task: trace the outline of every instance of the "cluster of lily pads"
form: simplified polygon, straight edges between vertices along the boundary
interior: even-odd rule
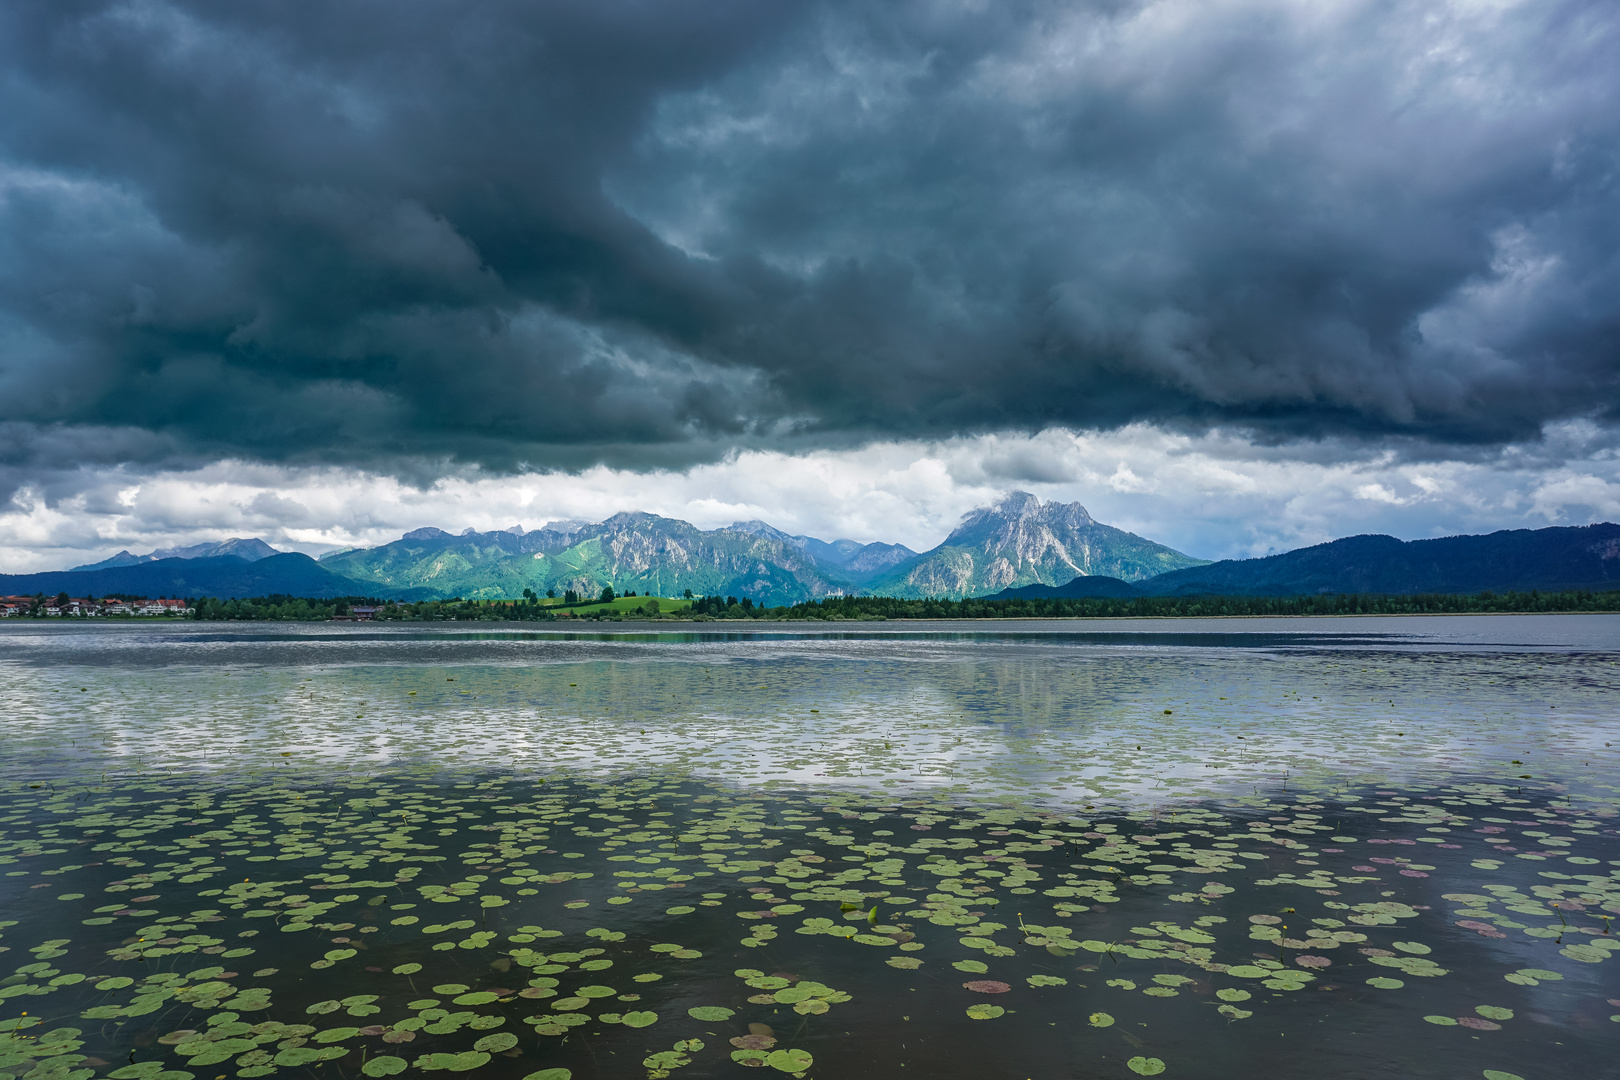
[[[1026,1040],[1053,1018],[1089,1014],[1092,1064],[1147,1076],[1173,1070],[1197,1026],[1291,1022],[1290,1000],[1308,992],[1346,1011],[1466,971],[1452,1011],[1421,1014],[1429,1024],[1481,1033],[1512,1025],[1550,987],[1596,1007],[1620,942],[1608,922],[1620,909],[1613,803],[1472,782],[1425,792],[1349,791],[1334,801],[1280,795],[1244,806],[1184,805],[1100,816],[921,799],[883,802],[855,794],[771,797],[676,777],[546,781],[510,774],[472,778],[298,778],[273,787],[46,783],[9,788],[0,821],[6,911],[0,948],[22,960],[0,983],[0,1078],[11,1080],[180,1080],[266,1076],[328,1064],[376,1078],[411,1071],[485,1072],[544,1080],[603,1070],[603,1055],[628,1059],[652,1079],[715,1058],[804,1077],[822,1060],[834,1071],[878,1047],[899,1069],[909,1057],[876,1031],[914,1023],[935,1054],[962,1038],[951,1019],[1018,1024]],[[1497,991],[1470,1003],[1486,977]]]

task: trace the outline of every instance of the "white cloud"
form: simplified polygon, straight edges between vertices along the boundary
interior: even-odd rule
[[[0,570],[13,573],[63,568],[112,554],[235,536],[260,536],[279,548],[311,552],[384,543],[420,525],[487,530],[567,518],[599,520],[621,510],[638,509],[688,520],[706,529],[757,517],[794,533],[900,542],[921,551],[940,542],[964,512],[1010,489],[1030,490],[1045,499],[1083,502],[1096,518],[1206,558],[1255,556],[1367,531],[1407,538],[1620,518],[1620,461],[1590,424],[1552,428],[1539,443],[1513,446],[1473,460],[1401,460],[1389,451],[1334,444],[1264,447],[1233,431],[1188,436],[1141,424],[1106,433],[1052,429],[1033,435],[988,435],[934,442],[904,441],[806,453],[747,452],[683,471],[641,473],[609,469],[499,476],[470,472],[419,487],[394,477],[335,467],[293,468],[224,460],[203,469],[142,474],[126,467],[84,468],[74,493],[51,500],[26,486],[0,514]]]

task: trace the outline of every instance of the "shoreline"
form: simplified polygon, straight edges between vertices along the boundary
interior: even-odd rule
[[[1620,610],[1596,610],[1588,611],[1469,611],[1272,614],[982,616],[960,617],[902,617],[807,619],[597,619],[587,618],[544,620],[492,619],[416,619],[359,620],[335,618],[299,620],[284,619],[203,620],[162,616],[124,616],[111,618],[57,617],[14,617],[0,620],[0,626],[22,625],[120,626],[165,624],[178,626],[292,623],[303,625],[401,626],[497,624],[529,626],[556,630],[581,628],[586,624],[626,624],[642,627],[666,626],[684,628],[720,625],[725,627],[839,625],[942,623],[946,624],[1021,623],[1240,621],[1271,620],[1308,620],[1477,618],[1620,615]]]

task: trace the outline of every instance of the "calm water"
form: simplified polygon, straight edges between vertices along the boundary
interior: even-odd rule
[[[769,1076],[1166,1077],[1563,1077],[1608,1074],[1620,1002],[1609,916],[1620,912],[1615,694],[1620,618],[1552,616],[1030,623],[649,626],[602,634],[427,626],[0,623],[0,791],[0,1076],[124,1080],[471,1071],[504,1078]]]

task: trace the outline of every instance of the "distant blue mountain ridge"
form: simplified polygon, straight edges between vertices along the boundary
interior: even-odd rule
[[[1320,594],[1377,594],[1394,595],[1620,589],[1620,524],[1602,523],[1586,526],[1512,530],[1404,542],[1385,535],[1358,535],[1263,558],[1218,561],[1198,567],[1172,571],[1135,583],[1112,578],[1077,578],[1058,586],[1034,585],[1000,591],[995,597],[1174,596],[1222,595],[1239,596],[1290,596]]]
[[[74,597],[101,597],[112,593],[141,596],[241,598],[279,594],[310,598],[369,596],[405,600],[432,598],[431,589],[398,589],[380,592],[324,569],[314,559],[299,553],[280,553],[252,561],[236,555],[191,558],[173,557],[86,570],[73,570],[21,575],[0,575],[0,594],[25,596],[42,593],[50,597],[64,592]]]
[[[233,537],[224,541],[203,543],[184,547],[159,549],[139,557],[124,550],[100,562],[73,567],[70,571],[89,571],[136,565],[168,559],[192,560],[228,556],[251,562],[282,554],[260,538],[245,539]]]

